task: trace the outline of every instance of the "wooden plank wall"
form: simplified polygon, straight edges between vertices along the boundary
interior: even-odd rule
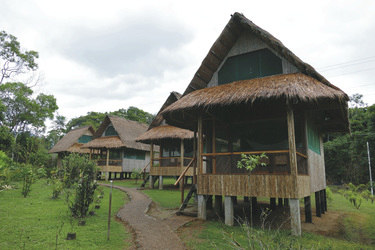
[[[150,170],[150,174],[153,175],[172,176],[180,176],[182,173],[186,168],[187,167],[180,168],[182,167],[152,167]],[[185,176],[193,176],[193,169],[191,166],[186,173]]]
[[[241,174],[237,175],[223,174],[225,175],[215,174],[217,175],[209,174],[205,174],[201,175],[198,175],[198,194],[213,195],[242,196],[267,197],[278,198],[301,198],[310,195],[310,180],[309,176],[297,176],[297,197],[294,197],[294,189],[291,175],[281,175],[271,174],[261,175],[254,174],[250,176],[251,188],[249,192],[249,176]]]
[[[122,167],[120,166],[99,166],[101,170],[101,171],[106,172],[122,172]]]

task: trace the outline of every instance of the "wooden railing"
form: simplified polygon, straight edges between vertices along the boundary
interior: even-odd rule
[[[196,158],[194,157],[190,162],[186,168],[174,184],[174,186],[177,186],[180,181],[182,180],[181,189],[181,204],[183,203],[184,199],[184,178],[186,173],[190,167],[193,163],[194,161],[195,163]]]
[[[150,164],[150,162],[148,162],[146,166],[141,170],[140,174],[143,174],[143,180],[145,180],[145,177],[146,173],[145,172],[147,168]]]
[[[108,164],[110,166],[121,166],[122,164],[122,160],[114,159],[109,159]],[[104,159],[100,159],[96,161],[98,166],[107,166],[107,160]]]
[[[251,172],[254,174],[262,174],[273,173],[286,174],[290,173],[289,155],[289,150],[276,150],[272,151],[258,151],[236,152],[208,153],[202,153],[202,159],[205,163],[206,169],[206,174],[245,174],[249,172],[244,169],[237,169],[237,162],[241,159],[241,154],[259,155],[265,153],[269,158],[260,160],[267,165],[265,166],[258,166]],[[307,156],[297,151],[297,155],[299,158],[298,163],[298,173],[304,175],[308,175],[307,166]],[[200,173],[203,174],[201,167]]]

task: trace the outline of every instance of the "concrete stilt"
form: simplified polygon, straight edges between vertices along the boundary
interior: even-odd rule
[[[231,196],[225,196],[224,206],[225,218],[225,224],[231,226],[235,225],[234,224],[234,208],[233,197]]]
[[[159,190],[163,190],[163,177],[161,174],[159,177]]]
[[[151,174],[149,177],[149,186],[150,188],[154,188],[153,176]]]
[[[289,199],[290,203],[290,207],[291,225],[291,231],[293,236],[300,236],[301,234],[301,225],[300,212],[300,208],[299,199],[296,199],[293,198]]]
[[[109,179],[109,172],[106,172],[105,176],[105,180],[108,181]]]
[[[204,195],[198,195],[198,218],[204,220],[206,220],[207,216],[206,202],[205,197]]]

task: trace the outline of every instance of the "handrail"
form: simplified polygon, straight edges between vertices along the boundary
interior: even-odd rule
[[[269,154],[288,153],[289,153],[289,150],[276,150],[274,151],[257,151],[239,152],[230,152],[212,153],[203,153],[202,156],[215,156],[220,155],[224,156],[225,155],[232,155],[249,154],[260,154],[264,153]],[[307,159],[308,157],[305,155],[297,151],[296,154],[302,157]]]
[[[148,162],[148,164],[141,170],[140,174],[141,174],[145,171],[148,166],[149,166],[150,162]]]
[[[158,160],[173,159],[180,159],[181,157],[182,156],[177,156],[175,157],[164,157],[154,158],[154,160]],[[191,157],[186,157],[185,155],[184,159],[194,159]]]
[[[187,166],[186,168],[174,184],[175,187],[185,175],[188,170],[192,164],[196,159],[196,157],[194,157]]]

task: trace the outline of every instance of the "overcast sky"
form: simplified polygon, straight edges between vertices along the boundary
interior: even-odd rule
[[[90,111],[102,112],[135,106],[151,113],[157,113],[171,91],[183,92],[206,55],[234,12],[242,13],[256,24],[273,35],[305,62],[310,64],[333,84],[339,87],[349,95],[359,93],[364,95],[364,100],[370,105],[375,103],[375,1],[328,1],[251,1],[201,1],[134,1],[114,0],[98,1],[66,0],[62,1],[42,0],[2,0],[0,7],[0,29],[15,36],[25,49],[38,51],[40,56],[38,60],[40,70],[44,75],[44,83],[43,92],[56,96],[59,108],[58,112],[69,119],[83,115]]]

